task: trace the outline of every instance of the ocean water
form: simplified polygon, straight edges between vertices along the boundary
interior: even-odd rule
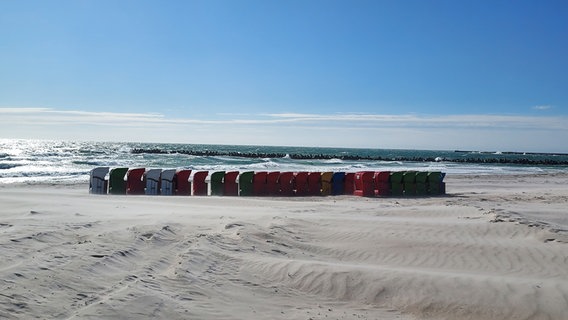
[[[118,167],[173,168],[187,168],[195,170],[282,171],[341,171],[346,172],[391,170],[417,170],[442,171],[448,174],[466,174],[479,175],[568,172],[568,155],[521,154],[444,151],[426,150],[356,149],[342,148],[325,148],[258,146],[206,145],[141,143],[91,142],[27,140],[0,139],[0,184],[21,183],[88,183],[90,169],[100,166]]]

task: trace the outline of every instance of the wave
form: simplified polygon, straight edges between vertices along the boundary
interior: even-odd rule
[[[339,164],[344,163],[344,161],[338,158],[331,158],[333,159],[326,160],[323,162],[330,164]]]
[[[21,166],[20,164],[6,163],[0,163],[0,170],[6,170],[14,168]]]

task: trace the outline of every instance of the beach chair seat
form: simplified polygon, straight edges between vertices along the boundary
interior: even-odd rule
[[[239,174],[238,181],[239,195],[242,196],[252,196],[253,194],[253,182],[254,172],[252,171],[247,171]]]
[[[166,169],[161,172],[160,181],[160,189],[159,193],[162,195],[174,195],[175,191],[175,183],[176,169]]]
[[[331,195],[332,191],[333,172],[323,172],[322,171],[320,180],[321,182],[321,194],[322,196],[326,196]]]
[[[162,169],[150,169],[145,171],[144,175],[143,175],[145,183],[145,194],[148,195],[158,195],[160,190],[160,184]]]
[[[210,176],[210,179],[211,195],[222,196],[224,193],[224,183],[225,171],[215,171],[217,172],[213,172]]]
[[[309,172],[308,175],[308,194],[312,196],[320,196],[321,194],[321,172]]]
[[[397,171],[395,172],[390,172],[390,192],[392,196],[403,196],[404,194],[404,188],[403,181],[404,171]]]
[[[132,168],[127,171],[126,176],[126,194],[133,195],[139,195],[144,194],[145,190],[144,174],[147,170],[144,168]]]
[[[91,170],[90,174],[89,193],[94,194],[106,194],[108,189],[108,182],[107,175],[110,169],[109,167],[98,167]]]
[[[205,181],[209,174],[209,172],[207,171],[198,171],[193,173],[192,180],[191,184],[194,197],[195,196],[204,196],[208,195],[208,189],[206,181]]]
[[[390,187],[390,172],[388,171],[379,171],[374,173],[374,190],[375,196],[389,196],[391,192]]]
[[[192,172],[192,170],[186,169],[178,169],[174,177],[174,194],[177,195],[191,195],[191,184],[189,180]]]
[[[276,171],[272,171],[274,172],[268,172],[266,176],[266,191],[267,195],[272,196],[276,196],[280,194],[280,187],[278,182],[280,182],[278,180],[280,176],[280,172]]]
[[[340,195],[344,194],[344,187],[345,173],[343,172],[334,172],[332,178],[332,195]]]
[[[239,175],[239,171],[230,171],[225,173],[224,180],[224,185],[223,194],[226,196],[238,196],[239,190],[237,180]]]
[[[308,194],[308,172],[295,172],[294,175],[294,192],[295,196],[307,196]]]
[[[354,180],[354,184],[355,188],[352,195],[367,197],[372,197],[375,195],[374,184],[374,172],[370,171],[363,172],[359,172],[355,173]]]
[[[279,190],[279,194],[282,196],[293,196],[294,194],[294,173],[292,172],[280,172],[278,179]]]
[[[253,195],[258,196],[263,196],[267,195],[267,177],[268,173],[263,171],[259,172],[255,172],[253,176]]]

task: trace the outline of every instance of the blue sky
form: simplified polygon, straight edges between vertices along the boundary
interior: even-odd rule
[[[0,1],[0,138],[30,138],[199,143],[329,146],[389,148],[463,149],[568,152],[568,85],[568,1],[403,0],[343,1],[324,0],[256,1],[237,0],[181,1],[108,0],[6,1]]]

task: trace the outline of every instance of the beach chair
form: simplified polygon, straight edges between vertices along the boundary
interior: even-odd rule
[[[436,171],[434,172],[429,172],[428,175],[427,179],[428,187],[428,193],[431,195],[440,195],[445,194],[445,182],[443,182],[444,176],[445,178],[445,173],[444,173]]]
[[[259,172],[254,173],[252,182],[253,186],[253,195],[258,196],[263,196],[267,195],[267,184],[266,186],[267,177],[268,173],[263,171]]]
[[[272,172],[268,172],[266,178],[266,185],[267,195],[272,196],[276,196],[280,194],[280,187],[278,182],[280,174],[280,172],[276,171]]]
[[[403,177],[404,195],[406,196],[415,196],[416,194],[416,171],[407,171],[403,173]]]
[[[416,194],[418,196],[423,196],[428,195],[428,172],[424,171],[418,171],[420,172],[416,172],[415,176]]]
[[[239,190],[237,180],[239,173],[238,171],[230,171],[225,173],[224,180],[224,187],[223,194],[226,196],[238,196],[239,192]]]
[[[254,172],[252,171],[247,171],[239,174],[238,181],[239,195],[242,196],[252,196],[253,194],[253,182]]]
[[[309,172],[308,175],[308,195],[315,196],[320,196],[321,194],[321,172]]]
[[[390,194],[390,172],[388,171],[380,171],[374,173],[374,189],[375,196],[389,196]]]
[[[353,172],[349,173],[345,173],[344,178],[344,186],[343,184],[344,190],[344,194],[349,195],[353,195],[355,189],[354,184],[355,173],[351,173]]]
[[[196,196],[204,196],[208,195],[208,189],[207,184],[205,181],[208,176],[208,171],[197,171],[199,172],[194,172],[192,179],[192,185],[193,195]]]
[[[326,196],[331,195],[332,191],[333,172],[323,172],[322,171],[320,180],[321,182],[321,194],[322,196]]]
[[[125,176],[128,171],[128,168],[112,168],[109,173],[109,194],[126,194],[126,180]]]
[[[224,181],[225,171],[216,171],[211,174],[210,177],[211,195],[222,196],[224,193]]]
[[[344,194],[344,187],[345,173],[343,172],[334,172],[332,178],[332,195],[340,195]]]
[[[160,190],[160,184],[162,169],[150,169],[145,172],[144,177],[146,187],[145,188],[145,194],[148,195],[158,195]]]
[[[191,184],[189,180],[192,172],[192,170],[186,169],[181,169],[176,171],[176,173],[174,177],[174,194],[177,195],[191,195]]]
[[[145,190],[144,174],[146,170],[145,168],[134,168],[128,170],[126,174],[126,194],[133,195],[139,195],[144,194]]]
[[[374,186],[374,172],[370,171],[366,171],[364,172],[359,172],[355,173],[354,180],[355,190],[353,191],[353,195],[367,197],[372,197],[375,195]]]
[[[94,194],[106,194],[108,189],[108,181],[106,177],[109,172],[110,168],[108,167],[98,167],[91,170],[90,174],[89,193]]]
[[[307,196],[308,194],[308,172],[295,172],[294,175],[294,187],[295,193],[294,191],[295,196]]]
[[[397,171],[395,172],[391,172],[390,175],[390,185],[391,195],[394,196],[403,196],[404,192],[404,188],[403,181],[404,171]]]
[[[161,172],[160,181],[160,189],[159,193],[162,195],[173,195],[175,192],[175,182],[176,170],[174,169],[166,169]]]
[[[279,192],[280,196],[293,196],[294,194],[294,173],[292,172],[281,172],[278,178]]]

